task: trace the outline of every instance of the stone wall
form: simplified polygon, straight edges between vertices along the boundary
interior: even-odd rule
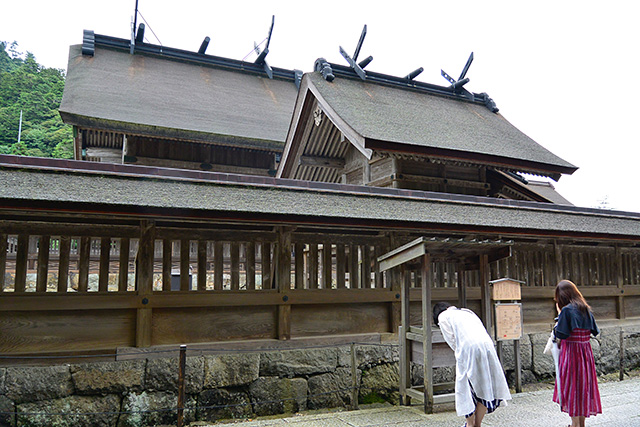
[[[0,426],[110,426],[119,427],[176,424],[178,357],[30,367],[0,367]],[[186,403],[185,419],[187,423],[197,420],[207,421],[294,412],[309,409],[350,406],[352,379],[350,345],[338,347],[199,355],[187,357],[185,377]],[[398,350],[394,345],[355,345],[357,369],[358,399],[361,403],[384,400],[398,403]],[[553,377],[553,358],[541,353],[548,338],[548,333],[527,334],[520,343],[524,382],[530,382]],[[620,327],[603,328],[600,336],[591,341],[599,373],[610,373],[619,370],[620,346]],[[625,365],[627,369],[640,368],[640,326],[634,330],[625,330]],[[434,374],[434,382],[452,382],[456,373],[453,368],[439,368]],[[508,377],[513,378],[513,347],[505,344],[503,361]],[[422,368],[413,365],[413,384],[422,384]]]

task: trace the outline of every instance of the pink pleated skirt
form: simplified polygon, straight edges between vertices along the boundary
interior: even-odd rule
[[[583,329],[574,329],[568,339],[561,341],[559,360],[559,366],[560,390],[558,390],[558,381],[556,384],[553,397],[553,401],[561,404],[561,411],[573,417],[583,416],[587,417],[602,413],[602,408],[593,353],[590,342],[590,331]],[[559,394],[562,398],[558,400]]]

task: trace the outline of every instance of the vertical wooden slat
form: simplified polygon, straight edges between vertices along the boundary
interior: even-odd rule
[[[49,251],[50,247],[50,236],[41,236],[39,240],[37,273],[36,292],[46,292],[48,276]]]
[[[108,237],[102,237],[101,240],[100,252],[99,275],[99,283],[98,292],[103,293],[108,292],[109,274],[110,253],[111,245],[111,239]]]
[[[336,244],[336,284],[338,289],[346,288],[345,287],[346,263],[345,244]]]
[[[309,289],[318,289],[318,245],[314,243],[309,245]]]
[[[554,255],[555,277],[555,283],[552,285],[555,286],[563,277],[562,264],[563,266],[562,257],[562,251],[561,247],[555,240],[553,245],[554,251]]]
[[[0,292],[4,291],[5,282],[6,266],[6,259],[8,243],[7,240],[8,235],[4,233],[0,233]]]
[[[88,288],[89,262],[90,264],[91,238],[89,237],[80,237],[80,243],[78,265],[78,292],[87,292]]]
[[[181,239],[180,242],[180,291],[190,291],[189,281],[190,282],[190,268],[189,262],[190,258],[189,247],[190,241],[186,239]]]
[[[458,266],[458,278],[457,282],[458,292],[458,304],[460,308],[467,308],[467,285],[465,279],[464,265],[461,262]]]
[[[163,250],[162,273],[162,288],[163,292],[168,292],[172,290],[172,260],[173,242],[169,239],[163,239],[163,245],[162,243]]]
[[[272,279],[271,274],[271,243],[269,242],[263,241],[261,245],[261,257],[262,279],[262,289],[272,289],[271,282]]]
[[[231,242],[230,246],[231,276],[231,290],[239,290],[239,274],[240,270],[239,261],[239,242]]]
[[[126,292],[128,289],[129,263],[130,247],[130,238],[120,238],[120,245],[118,279],[118,292]]]
[[[322,269],[323,283],[323,289],[332,289],[332,272],[333,268],[332,261],[332,247],[331,243],[325,241],[323,244],[323,254]]]
[[[202,291],[206,290],[207,270],[207,242],[203,240],[198,240],[197,247],[197,287],[198,291]]]
[[[353,289],[360,288],[359,265],[359,253],[357,245],[350,245],[349,258],[350,265],[349,272],[349,276],[350,288]]]
[[[246,245],[245,255],[246,261],[246,290],[255,290],[255,242],[247,242]]]
[[[402,370],[400,373],[400,392],[403,401],[402,403],[407,406],[411,404],[411,398],[406,393],[406,389],[411,387],[411,348],[406,338],[406,334],[409,330],[410,324],[410,272],[403,263],[400,267],[401,269],[401,325],[399,329],[399,336],[401,351],[401,362]],[[427,367],[423,367],[426,375]]]
[[[214,244],[214,290],[218,291],[223,289],[223,281],[224,259],[224,249],[223,242],[217,241]]]
[[[294,247],[295,255],[295,289],[304,289],[305,278],[304,261],[304,243],[296,243]]]
[[[58,276],[57,293],[63,293],[67,292],[68,288],[68,277],[71,240],[70,236],[60,236],[59,261]]]

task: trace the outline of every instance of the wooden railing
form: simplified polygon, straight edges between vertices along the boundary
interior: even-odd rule
[[[399,323],[399,284],[395,275],[378,273],[377,257],[413,237],[344,230],[305,232],[279,227],[270,229],[194,226],[186,227],[181,223],[157,225],[153,221],[115,225],[4,220],[0,224],[0,353],[23,354],[110,349],[122,347],[253,339],[284,339],[330,335],[395,332]],[[554,318],[553,289],[560,277],[576,281],[600,318],[622,318],[640,315],[640,248],[552,243],[545,244],[515,243],[511,257],[489,264],[489,279],[509,277],[525,282],[523,293],[525,323],[547,322]],[[430,265],[434,284],[433,299],[456,302],[461,295],[458,283],[464,283],[466,304],[481,313],[480,274],[476,266],[437,261]],[[420,282],[419,271],[410,272],[415,288]],[[420,289],[412,290],[412,301],[420,300]],[[420,310],[411,315],[419,323]]]

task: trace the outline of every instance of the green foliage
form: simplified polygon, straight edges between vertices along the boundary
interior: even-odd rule
[[[0,153],[50,157],[73,158],[73,139],[71,127],[63,123],[58,112],[63,93],[65,76],[63,70],[44,67],[38,63],[32,53],[21,54],[18,50],[18,45],[15,41],[10,44],[6,42],[0,42]],[[17,144],[21,110],[23,114],[21,142]]]

